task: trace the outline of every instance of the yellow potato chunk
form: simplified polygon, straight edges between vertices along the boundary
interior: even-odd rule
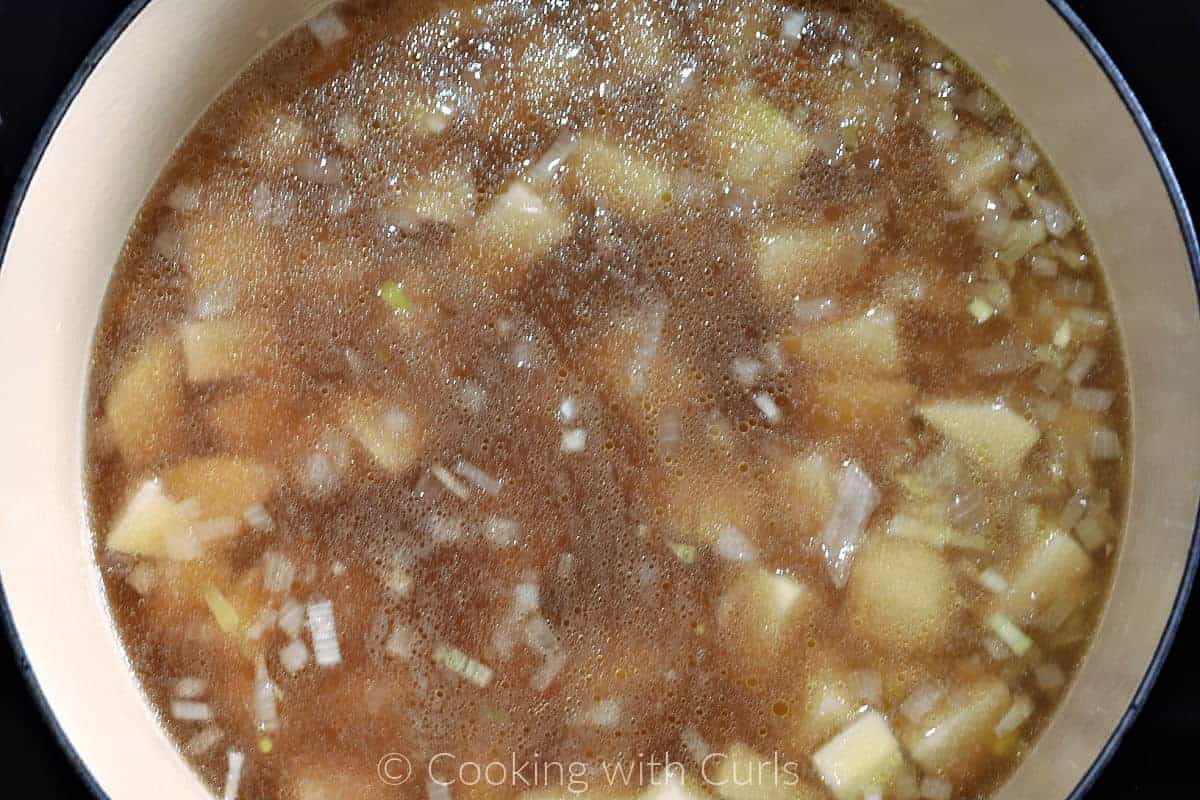
[[[1007,153],[1002,145],[996,138],[986,134],[977,134],[962,141],[947,160],[946,175],[950,192],[961,201],[969,198],[977,192],[987,187],[1011,170]]]
[[[682,776],[675,770],[671,770],[668,775],[661,771],[655,776],[655,782],[647,788],[638,796],[638,800],[705,800],[710,796],[697,786],[693,780]]]
[[[951,443],[957,447],[986,472],[996,479],[1013,479],[1040,435],[1033,423],[1004,406],[997,403],[949,400],[943,400],[918,407],[918,414]]]
[[[721,631],[751,662],[778,656],[807,616],[820,601],[814,590],[790,576],[754,566],[736,576],[722,595],[718,605],[717,620]]]
[[[794,767],[790,768],[780,759],[766,758],[744,743],[738,742],[729,747],[725,752],[712,757],[705,765],[705,779],[723,800],[817,800],[821,793],[814,787],[805,783]]]
[[[224,296],[237,293],[244,287],[262,284],[271,279],[276,259],[276,252],[266,223],[259,222],[241,212],[195,218],[183,231],[184,248],[187,258],[189,281],[194,294],[201,296],[209,294]]]
[[[490,276],[492,281],[503,286],[510,286],[523,276],[529,262],[539,257],[571,233],[571,224],[557,204],[518,179],[510,183],[480,219],[478,231],[480,249],[486,262],[500,266],[500,271]]]
[[[778,227],[765,231],[756,243],[755,268],[760,287],[769,298],[779,303],[791,302],[796,295],[809,295],[838,287],[855,278],[864,264],[865,250],[861,241],[849,230],[833,225],[828,226]]]
[[[342,405],[342,419],[344,429],[370,456],[379,467],[390,472],[399,472],[413,463],[420,455],[423,437],[421,425],[409,414],[397,407],[364,397],[352,397]]]
[[[134,471],[176,453],[184,448],[186,440],[182,354],[174,337],[154,337],[135,349],[114,382],[104,402],[104,409],[117,449],[128,466]]]
[[[1037,543],[1026,555],[1009,584],[1009,589],[1003,600],[1005,609],[1015,619],[1029,623],[1037,613],[1046,609],[1057,600],[1076,590],[1092,568],[1092,562],[1085,550],[1071,537],[1057,530],[1051,530],[1043,535]]]
[[[887,535],[876,537],[855,559],[847,588],[846,609],[854,632],[884,651],[901,654],[938,652],[945,645],[951,634],[958,602],[952,570],[938,553],[922,544]]]
[[[835,370],[841,375],[852,372],[857,373],[894,375],[902,370],[901,355],[894,314],[886,310],[875,309],[862,316],[840,321],[805,327],[783,341],[785,349],[805,362],[821,368]]]
[[[985,762],[990,754],[990,746],[995,740],[994,727],[1011,704],[1011,695],[1006,685],[997,679],[983,678],[957,692],[952,692],[926,720],[906,734],[905,741],[909,753],[913,760],[927,771],[955,778],[961,778]]]
[[[888,788],[905,770],[905,761],[898,742],[884,717],[872,709],[858,717],[813,755],[812,762],[821,779],[838,800],[860,800],[869,787]]]
[[[239,519],[246,510],[262,503],[271,495],[279,481],[279,475],[273,468],[251,460],[225,456],[193,458],[167,469],[162,476],[163,485],[169,495],[181,501],[192,499],[198,501],[201,514],[206,518],[231,517]]]
[[[260,375],[270,368],[272,358],[270,333],[262,327],[244,319],[215,319],[188,322],[183,328],[181,335],[187,378],[191,383],[217,382]]]
[[[572,158],[568,175],[578,191],[598,203],[633,218],[646,219],[665,209],[670,200],[671,178],[666,170],[644,157],[591,136],[583,136]]]
[[[739,89],[725,92],[709,111],[707,121],[700,134],[709,157],[730,181],[772,191],[790,179],[792,173],[801,167],[816,148],[812,136],[764,99],[751,91]]]
[[[186,536],[197,519],[197,506],[176,502],[165,494],[160,482],[152,479],[145,482],[136,490],[115,518],[110,528],[106,543],[108,549],[126,554],[156,558],[169,556],[167,542],[172,537]]]
[[[807,403],[807,410],[821,432],[827,436],[848,436],[858,440],[895,439],[899,431],[909,420],[915,391],[908,381],[882,378],[828,377],[821,375],[803,390]]]

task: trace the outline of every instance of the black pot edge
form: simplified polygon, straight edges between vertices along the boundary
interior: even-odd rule
[[[1154,159],[1171,199],[1185,243],[1200,304],[1200,242],[1178,179],[1163,146],[1142,106],[1124,76],[1096,37],[1064,0],[1047,0],[1089,50],[1118,92],[1137,125]],[[1171,613],[1150,664],[1127,709],[1109,739],[1066,800],[1082,800],[1102,773],[1143,708],[1168,656],[1186,608],[1200,565],[1200,510],[1199,506],[1187,563]],[[54,134],[75,98],[102,58],[151,0],[133,0],[90,52],[51,111],[14,186],[11,200],[0,226],[0,263],[5,253],[16,219],[32,178]],[[0,615],[5,633],[11,642],[18,665],[42,714],[69,760],[97,800],[110,800],[75,749],[58,722],[27,659],[9,607],[0,575]]]

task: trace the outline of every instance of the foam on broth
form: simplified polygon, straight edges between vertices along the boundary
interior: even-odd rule
[[[1128,414],[1124,365],[1099,266],[1055,176],[998,101],[948,52],[877,3],[651,2],[593,4],[504,0],[488,3],[355,2],[335,7],[273,48],[221,97],[185,142],[142,211],[114,276],[93,355],[87,480],[100,560],[117,626],[145,691],[187,759],[217,791],[235,781],[240,797],[517,797],[532,792],[746,798],[974,797],[992,790],[1036,737],[1083,652],[1104,599],[1124,512]],[[378,770],[387,753],[404,754],[416,773],[400,786]],[[462,765],[508,764],[499,786]],[[687,783],[664,781],[663,760],[680,763]]]

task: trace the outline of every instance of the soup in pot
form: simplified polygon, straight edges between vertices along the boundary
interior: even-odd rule
[[[116,626],[141,686],[182,754],[217,794],[230,799],[643,797],[649,800],[946,800],[988,795],[1035,741],[1080,661],[1105,598],[1125,511],[1129,410],[1123,357],[1102,273],[1076,211],[1031,138],[962,62],[879,2],[724,0],[380,2],[333,5],[273,47],[215,102],[180,148],[138,216],[112,282],[92,356],[86,477],[99,560]]]

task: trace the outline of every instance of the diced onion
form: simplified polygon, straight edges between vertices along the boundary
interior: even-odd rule
[[[342,166],[340,160],[334,157],[326,156],[306,156],[301,158],[296,162],[295,171],[300,178],[318,184],[330,186],[339,184],[342,179]]]
[[[1074,386],[1080,386],[1087,378],[1099,360],[1099,352],[1096,348],[1089,346],[1081,348],[1075,359],[1063,374],[1067,381]]]
[[[684,728],[680,735],[681,742],[688,753],[696,764],[703,764],[711,753],[711,749],[708,744],[694,727],[689,726]]]
[[[167,197],[167,205],[178,212],[191,212],[199,209],[201,198],[201,190],[196,184],[184,183],[176,186]]]
[[[782,415],[780,410],[774,399],[767,393],[763,392],[755,395],[753,399],[754,403],[768,423],[775,424],[780,420]]]
[[[1089,448],[1090,455],[1093,460],[1103,461],[1120,459],[1122,455],[1121,445],[1117,432],[1107,428],[1101,428],[1092,432]]]
[[[276,687],[269,675],[264,660],[260,657],[256,663],[253,693],[253,706],[255,713],[259,733],[271,733],[279,730],[279,722],[276,703]]]
[[[647,310],[640,322],[641,331],[629,370],[630,384],[635,393],[640,395],[646,388],[647,375],[657,354],[661,340],[666,317],[666,306],[662,303],[656,303]]]
[[[275,551],[269,550],[264,553],[263,560],[263,573],[264,587],[269,593],[280,594],[289,591],[295,579],[295,567],[292,561],[286,556]]]
[[[950,800],[953,794],[953,785],[948,781],[942,778],[932,777],[926,777],[921,782],[919,786],[920,797],[926,800]]]
[[[304,607],[298,602],[294,600],[288,600],[282,607],[279,613],[277,623],[279,627],[289,638],[296,639],[300,634],[304,621]]]
[[[385,652],[394,657],[406,660],[411,659],[414,654],[415,636],[410,628],[398,625],[391,632],[384,644]]]
[[[1033,673],[1035,680],[1040,688],[1046,691],[1053,691],[1061,688],[1066,682],[1065,672],[1056,663],[1046,661],[1034,666]]]
[[[1008,591],[1009,585],[1006,579],[998,572],[992,568],[988,568],[979,573],[977,579],[980,585],[995,594],[1003,594]]]
[[[144,596],[150,593],[157,582],[157,572],[154,566],[149,562],[143,561],[134,566],[126,578],[126,582],[139,594]]]
[[[763,364],[758,360],[742,357],[736,357],[731,364],[731,372],[738,383],[747,388],[754,385],[757,381],[763,369]]]
[[[483,688],[489,685],[494,675],[493,670],[460,650],[443,644],[435,645],[434,654],[434,659],[448,669],[474,685]]]
[[[745,563],[753,562],[757,557],[757,551],[754,545],[736,526],[726,525],[719,534],[716,543],[716,550],[719,555],[729,561]]]
[[[565,453],[577,453],[586,450],[587,434],[587,430],[575,428],[563,432],[560,443],[560,450]]]
[[[1060,526],[1065,530],[1069,531],[1073,529],[1085,515],[1088,505],[1086,494],[1082,491],[1077,491],[1068,501],[1060,514]]]
[[[848,462],[841,471],[837,496],[834,505],[820,536],[821,548],[831,578],[836,588],[842,588],[848,579],[851,562],[864,534],[866,523],[879,503],[880,493],[867,473],[855,462]]]
[[[189,755],[197,758],[206,754],[221,741],[224,735],[221,729],[213,725],[204,728],[192,737],[185,743],[184,748]]]
[[[827,319],[837,314],[840,309],[840,304],[834,298],[797,298],[793,305],[793,313],[798,322],[805,323],[815,322]]]
[[[1076,387],[1072,392],[1072,405],[1082,410],[1100,413],[1107,412],[1115,400],[1116,395],[1115,391],[1094,388]]]
[[[998,738],[1002,738],[1014,732],[1022,726],[1034,712],[1035,705],[1031,698],[1023,694],[1017,694],[1006,714],[998,721],[994,729],[994,733]]]
[[[349,30],[335,10],[329,9],[308,21],[307,26],[310,32],[322,47],[329,47],[349,36]]]
[[[612,698],[599,701],[586,710],[580,717],[580,721],[588,725],[605,729],[611,729],[617,726],[621,720],[621,703]]]
[[[538,610],[540,605],[539,588],[537,584],[533,583],[524,582],[517,584],[514,588],[514,605],[517,612],[523,616],[528,613]]]
[[[244,753],[230,749],[227,753],[227,771],[225,776],[222,800],[237,800],[244,763]]]
[[[204,679],[193,677],[184,677],[175,682],[174,693],[176,697],[184,699],[195,699],[204,695],[208,688],[208,683]]]
[[[307,607],[307,622],[311,638],[315,663],[321,667],[330,667],[341,663],[341,655],[331,601],[326,600],[310,603]]]
[[[578,404],[574,397],[569,396],[564,398],[560,403],[558,411],[558,416],[561,421],[565,423],[573,422],[578,412]]]
[[[519,541],[520,533],[520,526],[515,520],[499,517],[490,517],[485,526],[485,535],[494,546],[505,547],[514,545]]]
[[[268,532],[274,528],[274,522],[270,514],[262,504],[257,504],[246,509],[243,513],[243,521],[250,527],[255,530],[262,532]]]
[[[1063,302],[1085,305],[1092,303],[1095,297],[1095,284],[1089,280],[1063,276],[1056,284],[1056,297]]]
[[[295,639],[280,649],[278,656],[281,666],[290,674],[296,674],[307,666],[309,659],[309,651],[301,639]]]
[[[193,700],[173,699],[170,704],[170,713],[172,718],[182,721],[208,721],[212,719],[212,708],[206,703]]]
[[[502,488],[502,482],[488,474],[471,463],[460,460],[455,467],[455,472],[491,496],[498,496]]]
[[[1039,210],[1046,224],[1046,228],[1050,235],[1057,239],[1062,239],[1075,228],[1076,222],[1071,213],[1062,205],[1041,196],[1038,200]]]
[[[901,715],[914,724],[921,722],[936,706],[946,692],[943,686],[933,683],[928,683],[918,687],[900,704],[899,709]]]
[[[431,472],[438,481],[452,494],[462,500],[468,499],[469,495],[467,487],[458,480],[447,470],[439,464],[434,464],[431,468]]]
[[[548,656],[543,663],[534,673],[530,681],[530,688],[539,693],[546,691],[554,681],[565,666],[567,661],[567,656],[565,652],[559,651]]]
[[[782,37],[788,41],[796,41],[804,36],[811,30],[810,26],[811,16],[806,10],[792,10],[782,20],[781,31]]]
[[[534,165],[527,172],[526,179],[534,185],[552,183],[562,171],[567,161],[578,147],[578,138],[572,133],[566,132],[561,134]]]
[[[1030,173],[1036,166],[1040,157],[1028,141],[1022,141],[1019,147],[1012,157],[1012,163],[1014,168],[1019,172],[1026,174]]]

